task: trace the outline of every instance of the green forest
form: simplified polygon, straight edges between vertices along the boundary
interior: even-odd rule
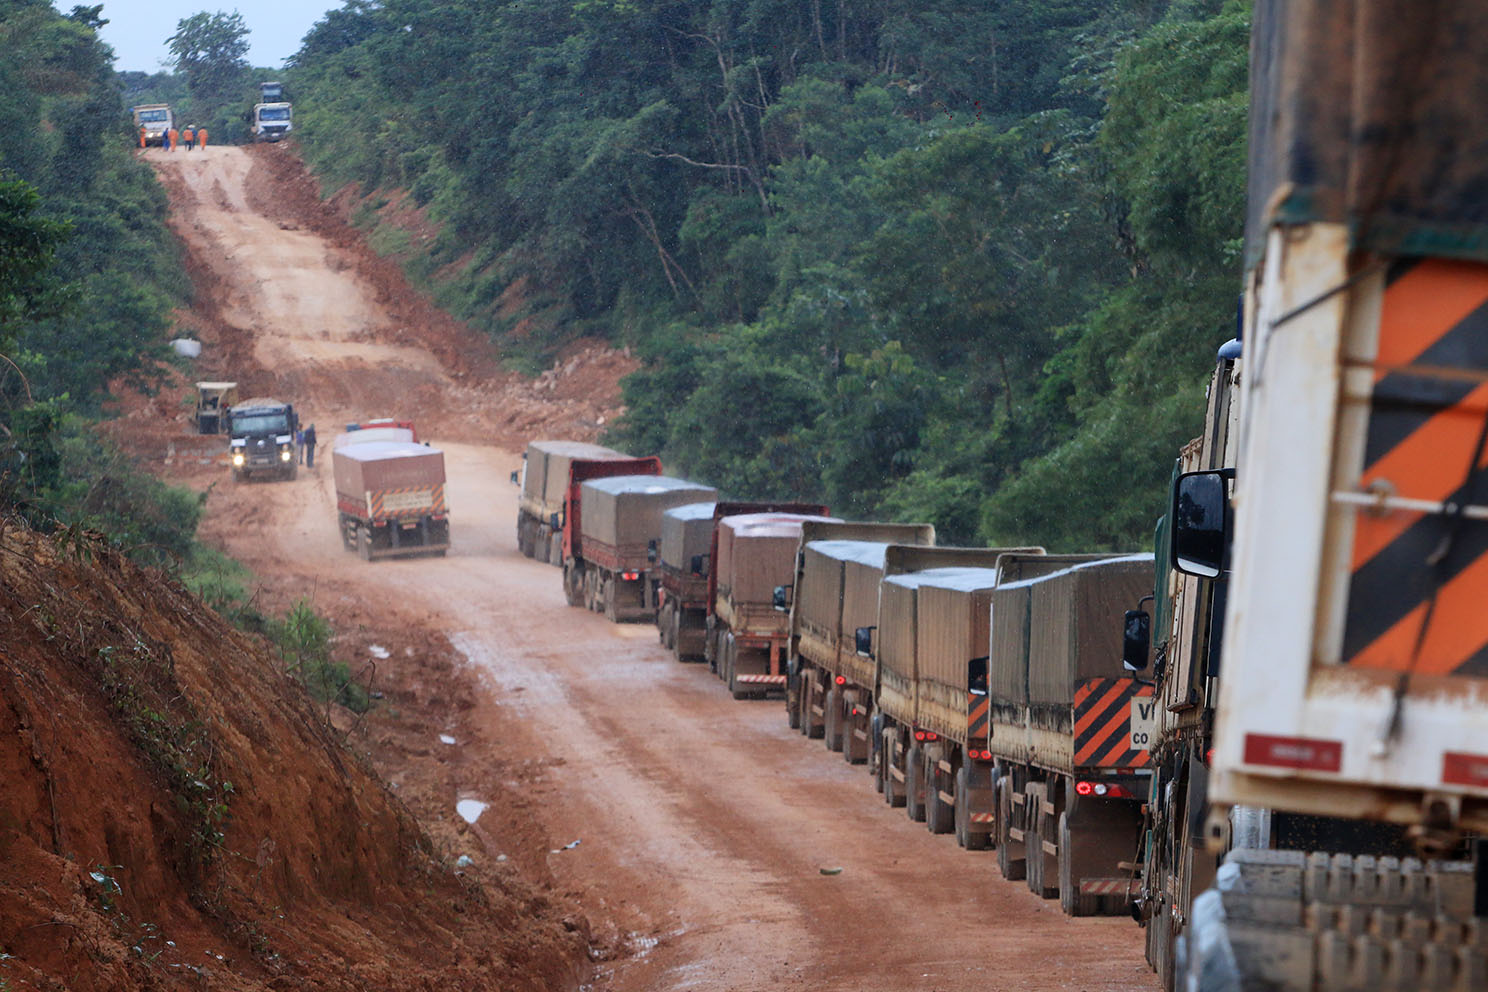
[[[423,243],[384,223],[374,234],[443,305],[497,337],[512,360],[535,370],[568,341],[591,335],[636,349],[645,366],[624,383],[628,411],[607,440],[635,454],[661,452],[669,469],[741,496],[823,499],[841,516],[932,520],[944,541],[1043,545],[1059,550],[1147,547],[1177,448],[1201,427],[1204,384],[1217,346],[1232,335],[1240,280],[1249,7],[1235,0],[1008,0],[999,3],[796,0],[572,0],[380,0],[348,0],[307,34],[288,71],[301,150],[329,193],[354,183],[363,196],[362,220],[378,229],[377,207],[410,196],[441,234]]]

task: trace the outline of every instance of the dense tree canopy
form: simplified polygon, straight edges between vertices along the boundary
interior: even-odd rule
[[[1227,338],[1239,275],[1248,10],[1239,0],[1012,0],[876,0],[858,5],[807,0],[656,0],[512,0],[495,6],[470,0],[353,0],[315,25],[293,62],[298,126],[308,158],[331,188],[356,181],[373,205],[406,191],[443,232],[411,266],[448,305],[504,338],[509,354],[539,358],[582,334],[636,346],[646,366],[625,384],[629,411],[611,440],[741,495],[826,498],[840,513],[933,519],[947,539],[1039,543],[1065,549],[1145,545],[1176,446],[1199,428],[1202,386],[1216,345]]]

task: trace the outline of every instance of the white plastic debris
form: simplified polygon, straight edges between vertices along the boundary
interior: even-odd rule
[[[456,808],[458,813],[468,824],[474,824],[488,807],[487,803],[480,800],[467,798],[457,801]]]
[[[455,745],[457,742],[453,736],[445,734],[440,734],[439,738],[441,742],[447,745]]]
[[[386,648],[380,645],[374,644],[368,646],[368,653],[373,657],[381,660],[389,658],[390,654]]]
[[[456,863],[456,869],[462,869],[470,867],[473,863],[473,859],[467,855],[462,855],[457,858]]]

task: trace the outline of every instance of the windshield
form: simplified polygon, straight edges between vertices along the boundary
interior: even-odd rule
[[[286,121],[290,119],[290,112],[289,108],[265,108],[260,113],[260,120],[265,121]]]
[[[232,430],[234,434],[289,434],[287,415],[281,411],[281,413],[250,415],[234,415],[232,419]]]
[[[140,111],[138,116],[141,122],[157,123],[167,121],[168,111],[162,109]]]

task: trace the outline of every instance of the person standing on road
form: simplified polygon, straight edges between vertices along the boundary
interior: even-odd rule
[[[304,442],[303,449],[305,453],[305,464],[307,468],[313,468],[314,458],[316,443],[316,433],[315,426],[312,422],[304,431]]]
[[[174,128],[167,128],[163,134],[163,140],[167,151],[174,150],[179,141],[179,132]]]
[[[298,460],[301,465],[305,460],[305,432],[303,428],[296,429],[295,439],[298,451]]]
[[[147,146],[147,128],[142,124],[139,128],[139,146],[143,151]]]
[[[195,130],[193,126],[189,125],[181,131],[181,138],[185,149],[188,153],[192,149],[195,143]]]
[[[204,150],[207,144],[208,136],[208,130],[204,127],[200,127],[196,129],[198,150]]]

